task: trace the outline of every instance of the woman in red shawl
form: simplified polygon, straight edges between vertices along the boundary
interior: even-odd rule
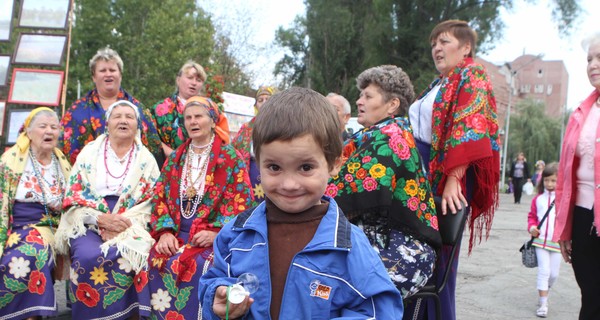
[[[226,119],[219,111],[217,105],[207,98],[195,96],[187,100],[183,114],[185,134],[190,138],[172,153],[163,167],[159,179],[156,184],[151,221],[151,234],[157,242],[151,251],[150,262],[149,285],[151,296],[152,313],[159,319],[196,319],[201,309],[196,290],[200,276],[212,265],[213,249],[213,240],[221,227],[250,206],[251,196],[250,180],[244,163],[239,154],[229,143],[229,132]]]
[[[483,66],[474,62],[474,55],[477,38],[475,31],[464,21],[449,20],[440,23],[431,31],[430,40],[433,60],[440,75],[421,95],[410,107],[409,116],[417,146],[426,166],[433,193],[442,197],[442,211],[445,215],[449,211],[454,213],[464,205],[468,205],[471,209],[469,222],[470,236],[469,251],[472,247],[475,236],[480,238],[484,229],[489,233],[494,212],[497,207],[499,179],[499,153],[498,126],[496,116],[496,104],[490,81]],[[455,289],[459,250],[456,255],[447,284],[441,294],[442,313],[446,319],[455,319]],[[451,248],[444,246],[439,256],[436,270],[445,270]]]

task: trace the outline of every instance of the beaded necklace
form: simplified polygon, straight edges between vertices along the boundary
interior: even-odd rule
[[[104,164],[106,171],[107,175],[105,177],[105,184],[109,190],[114,191],[120,190],[122,186],[125,179],[124,179],[128,172],[132,161],[134,151],[132,146],[128,152],[129,154],[125,170],[120,176],[116,176],[111,173],[108,166],[107,161],[107,153],[109,146],[110,148],[109,141],[108,137],[105,141],[104,152]],[[113,178],[117,180],[122,180],[117,188],[113,190],[109,188],[108,179],[109,174]],[[115,154],[115,156],[120,163],[121,160]]]
[[[193,161],[191,146],[189,147],[185,165],[181,176],[180,191],[180,208],[182,215],[185,219],[190,219],[194,214],[203,198],[206,181],[206,175],[211,151],[214,140],[214,134],[205,150],[200,155],[200,162],[202,163],[199,167],[199,173],[196,179],[192,181],[192,173],[193,169],[192,165]],[[184,199],[189,200],[184,210],[183,206]],[[196,184],[200,183],[199,188],[196,190]]]
[[[48,203],[45,190],[44,185],[42,181],[46,182],[47,186],[46,187],[50,190],[51,186],[53,186],[58,182],[58,191],[62,190],[63,184],[63,180],[60,178],[58,161],[57,157],[52,153],[51,164],[54,163],[54,167],[55,183],[53,184],[49,183],[41,173],[41,171],[38,167],[38,161],[33,152],[30,145],[29,150],[29,156],[33,166],[34,174],[39,182],[42,198],[42,203],[44,207],[45,215],[50,219],[50,215],[48,209]],[[48,220],[52,231],[53,224],[51,219]],[[59,197],[62,199],[63,193],[59,191]]]

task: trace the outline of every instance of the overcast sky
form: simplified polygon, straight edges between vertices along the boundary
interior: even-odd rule
[[[567,38],[560,38],[558,34],[558,27],[551,19],[551,12],[548,6],[548,0],[538,0],[536,5],[523,0],[518,0],[511,11],[504,11],[500,14],[506,25],[503,38],[496,44],[495,49],[480,56],[489,61],[500,65],[505,62],[513,60],[524,53],[535,55],[543,54],[543,60],[563,60],[569,74],[569,88],[567,106],[571,109],[576,107],[593,89],[589,83],[586,72],[586,54],[580,46],[583,37],[594,32],[600,32],[600,24],[591,20],[600,18],[600,0],[579,0],[584,11],[576,22],[571,36]],[[252,34],[255,45],[269,47],[273,43],[275,30],[280,26],[289,27],[296,16],[304,12],[304,5],[302,0],[255,0],[251,1],[241,0],[198,0],[201,4],[205,3],[214,4],[209,11],[222,15],[229,15],[222,4],[226,4],[254,16],[252,24],[248,27],[256,31]],[[282,56],[282,52],[274,52],[270,55],[257,56],[250,68],[255,72],[257,77],[254,85],[271,84],[276,82],[271,73],[274,65]]]

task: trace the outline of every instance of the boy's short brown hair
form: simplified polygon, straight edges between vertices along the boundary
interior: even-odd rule
[[[252,135],[254,153],[259,162],[261,146],[276,141],[289,141],[295,138],[310,134],[322,149],[330,170],[335,166],[336,159],[340,157],[342,152],[341,127],[336,113],[324,96],[310,89],[297,87],[293,87],[272,96],[262,107],[256,118]]]

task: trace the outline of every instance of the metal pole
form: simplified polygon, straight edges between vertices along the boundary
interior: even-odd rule
[[[510,74],[509,87],[509,94],[507,108],[507,114],[506,121],[504,138],[503,155],[503,162],[501,180],[501,191],[505,184],[505,180],[507,160],[508,155],[507,153],[509,133],[510,117],[511,113],[511,109],[513,90],[513,71],[509,69]]]

